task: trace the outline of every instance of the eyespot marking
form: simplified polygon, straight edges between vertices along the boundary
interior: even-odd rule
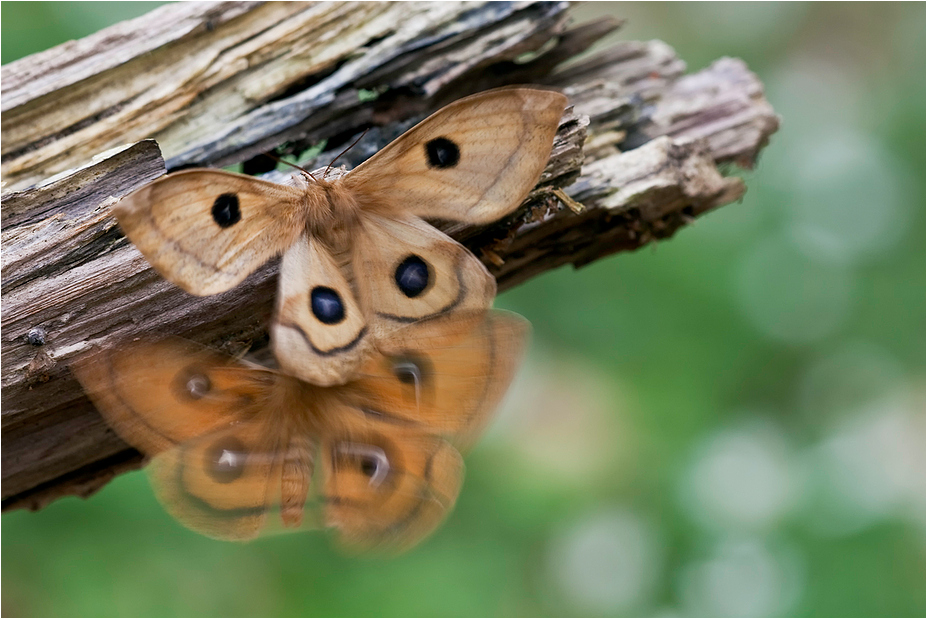
[[[404,295],[409,298],[414,298],[420,295],[423,291],[427,289],[430,283],[430,270],[427,263],[420,257],[412,253],[404,259],[396,268],[394,276],[397,286]]]
[[[352,443],[343,443],[338,450],[344,454],[352,456],[356,459],[360,472],[369,478],[369,485],[377,487],[386,479],[390,471],[389,459],[382,448],[371,445]]]
[[[368,456],[361,459],[361,469],[363,473],[368,477],[372,479],[377,474],[378,468],[378,460],[373,457]]]
[[[396,356],[390,359],[391,367],[394,376],[402,383],[406,385],[413,385],[418,389],[425,384],[429,382],[434,372],[433,366],[428,358],[419,354],[409,353]]]
[[[237,195],[233,193],[226,193],[218,196],[215,201],[211,211],[214,220],[222,229],[227,228],[237,223],[241,220],[241,214],[239,200]]]
[[[211,389],[211,383],[207,375],[200,374],[194,374],[186,381],[186,390],[193,399],[199,399],[205,396]]]
[[[194,366],[187,368],[178,375],[175,383],[175,387],[181,398],[193,400],[198,400],[208,395],[212,388],[212,384],[207,373]]]
[[[238,479],[243,475],[247,458],[247,451],[241,441],[233,437],[226,437],[214,444],[206,453],[206,470],[216,483],[230,483]]]
[[[394,364],[393,369],[394,373],[398,380],[404,384],[412,384],[410,385],[420,384],[421,380],[421,371],[418,365],[411,361],[402,361]]]
[[[310,295],[311,309],[314,316],[322,323],[328,325],[332,325],[337,324],[343,321],[345,317],[345,308],[338,292],[331,288],[322,286],[317,286],[312,289]]]
[[[428,141],[425,146],[429,165],[433,168],[437,168],[444,169],[453,167],[458,164],[460,157],[460,149],[454,142],[447,138],[439,137]]]

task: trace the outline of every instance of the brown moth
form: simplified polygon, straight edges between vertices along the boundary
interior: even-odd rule
[[[513,314],[490,310],[460,313],[429,319],[398,329],[366,359],[351,382],[335,387],[322,387],[176,339],[153,343],[134,343],[125,348],[101,352],[74,364],[73,371],[103,416],[123,439],[150,457],[149,474],[158,497],[172,515],[193,530],[218,539],[248,539],[265,532],[303,527],[334,527],[342,541],[354,546],[409,547],[434,530],[454,504],[463,478],[462,452],[474,443],[509,384],[520,361],[528,329],[527,321]]]
[[[167,279],[195,295],[210,295],[229,290],[271,257],[283,253],[275,318],[271,330],[275,354],[282,369],[303,380],[326,386],[346,381],[376,340],[405,324],[458,311],[489,307],[496,293],[495,280],[478,259],[458,243],[421,219],[430,218],[480,224],[494,221],[516,209],[537,182],[546,164],[567,99],[561,93],[527,88],[503,88],[461,99],[434,113],[339,180],[293,178],[298,186],[279,185],[247,176],[202,168],[167,175],[125,197],[114,209],[121,227],[152,265]]]

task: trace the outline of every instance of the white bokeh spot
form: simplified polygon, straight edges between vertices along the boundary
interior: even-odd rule
[[[796,553],[780,549],[772,550],[761,539],[732,537],[720,542],[707,559],[687,565],[680,573],[679,590],[684,614],[690,616],[747,617],[778,616],[787,614],[797,601],[801,591],[804,569]]]
[[[736,278],[737,294],[746,317],[762,333],[772,339],[792,344],[801,344],[814,342],[837,332],[845,323],[850,311],[854,292],[854,280],[851,272],[843,266],[815,260],[802,253],[786,239],[776,235],[760,241],[748,252],[739,265]]]
[[[552,541],[547,560],[547,573],[561,596],[582,611],[597,614],[612,614],[629,611],[647,604],[660,575],[661,553],[660,546],[653,531],[645,521],[625,509],[614,508],[589,515],[571,526]]]
[[[733,530],[764,530],[773,527],[792,510],[801,492],[801,475],[794,464],[791,451],[782,433],[772,423],[758,421],[733,429],[724,430],[710,437],[697,448],[691,464],[682,480],[680,495],[685,511],[705,528],[711,531]]]

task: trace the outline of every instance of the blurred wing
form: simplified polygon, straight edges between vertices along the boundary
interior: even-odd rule
[[[167,279],[193,294],[203,296],[224,292],[239,283],[259,266],[288,247],[302,232],[306,220],[307,198],[317,189],[312,186],[304,190],[218,170],[193,169],[164,176],[128,195],[115,205],[113,210],[124,232],[153,266]]]
[[[151,344],[140,344],[87,357],[72,369],[102,415],[122,438],[153,458],[148,471],[159,500],[179,522],[198,532],[218,539],[249,539],[266,529],[270,512],[278,513],[284,527],[299,526],[312,472],[314,446],[305,413],[309,397],[304,384],[178,339]]]
[[[427,321],[405,328],[386,352],[371,359],[363,368],[361,379],[342,388],[338,403],[322,417],[322,455],[324,523],[337,529],[343,541],[356,546],[384,545],[405,548],[418,542],[436,528],[455,503],[463,479],[463,461],[459,450],[472,444],[505,391],[518,365],[528,326],[523,319],[500,312],[479,312],[458,317]]]
[[[149,472],[156,494],[169,513],[188,528],[215,539],[234,540],[251,539],[275,527],[278,523],[269,519],[271,515],[278,515],[284,527],[295,527],[301,524],[304,506],[310,485],[314,458],[311,444],[303,438],[290,439],[286,432],[267,424],[252,421],[221,429],[178,446],[159,455],[150,463]]]
[[[473,444],[507,389],[521,361],[529,329],[528,321],[512,313],[490,310],[465,313],[416,323],[379,342],[379,355],[374,356],[360,369],[360,377],[353,385],[361,395],[358,400],[360,406],[399,424],[413,425],[428,433],[442,436],[464,451]]]
[[[495,280],[480,261],[463,246],[421,219],[411,215],[387,217],[366,213],[356,235],[353,266],[362,303],[368,311],[372,329],[378,338],[386,337],[396,327],[450,313],[490,307],[496,292]]]
[[[101,414],[121,438],[147,455],[153,456],[193,438],[254,415],[263,403],[272,380],[269,374],[246,366],[227,357],[179,338],[156,343],[138,343],[129,347],[103,351],[83,359],[72,366],[72,370]]]
[[[510,383],[524,347],[528,326],[525,320],[503,312],[479,310],[423,321],[404,327],[379,344],[379,352],[364,363],[357,380],[341,387],[320,388],[175,341],[116,351],[81,363],[74,371],[106,417],[126,440],[154,456],[149,472],[160,500],[179,521],[198,532],[221,539],[247,539],[274,528],[322,525],[336,527],[344,541],[359,546],[386,545],[403,548],[413,545],[433,530],[455,504],[463,476],[461,451],[472,445]],[[316,437],[321,445],[320,486],[310,498]]]
[[[284,255],[278,282],[277,313],[271,328],[275,355],[283,370],[303,380],[321,385],[328,385],[345,382],[365,355],[368,346],[367,323],[350,287],[332,256],[320,241],[302,235]]]
[[[554,137],[568,100],[562,93],[526,88],[503,88],[489,91],[461,99],[443,108],[408,131],[350,173],[344,180],[345,185],[359,197],[361,204],[376,204],[378,199],[385,200],[421,217],[463,221],[476,224],[494,221],[515,209],[537,183],[549,159]]]
[[[364,410],[344,405],[331,410],[337,418],[336,428],[323,439],[321,455],[323,524],[337,530],[341,542],[356,548],[383,547],[405,549],[419,542],[437,527],[454,505],[463,479],[463,462],[460,453],[444,439],[424,432],[420,429],[397,424]]]

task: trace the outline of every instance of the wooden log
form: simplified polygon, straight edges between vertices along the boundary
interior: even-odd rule
[[[69,373],[68,363],[92,346],[114,343],[139,332],[174,333],[229,350],[266,343],[278,264],[274,260],[231,291],[211,297],[193,297],[161,279],[122,234],[108,210],[113,201],[172,168],[185,164],[261,166],[260,153],[295,154],[325,141],[329,147],[312,161],[324,165],[362,130],[371,129],[343,160],[350,170],[425,114],[462,95],[507,83],[538,83],[563,89],[573,104],[563,118],[550,161],[538,187],[515,214],[486,227],[439,224],[483,259],[503,290],[563,263],[577,266],[669,236],[703,212],[739,199],[746,189],[741,179],[722,175],[718,163],[750,167],[779,123],[756,78],[739,60],[723,59],[691,76],[669,46],[660,42],[624,42],[578,61],[569,61],[618,24],[612,21],[568,28],[568,4],[557,2],[506,2],[498,3],[180,3],[2,67],[3,140],[2,257],[2,508],[38,508],[65,494],[89,495],[118,473],[141,465],[141,457],[110,432]],[[578,214],[565,207],[555,192],[561,188],[587,208]],[[281,182],[288,175],[272,171],[267,177]]]

